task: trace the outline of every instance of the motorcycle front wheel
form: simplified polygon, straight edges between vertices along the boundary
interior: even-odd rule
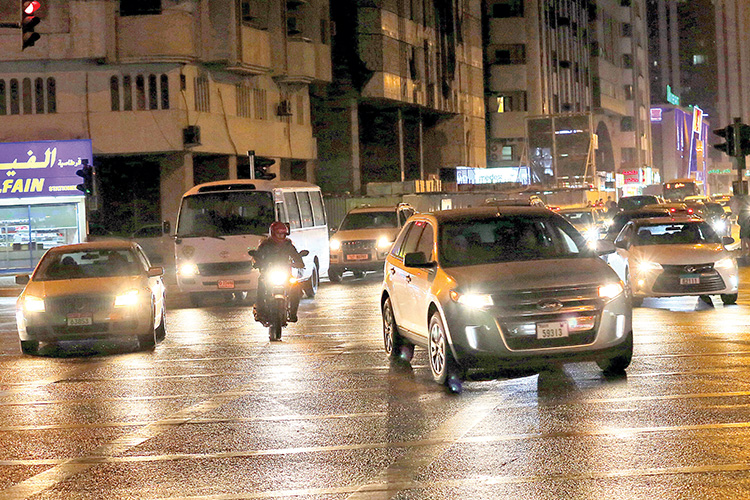
[[[281,304],[277,303],[275,304],[271,313],[272,315],[272,321],[269,327],[269,339],[272,341],[277,341],[281,340],[281,334],[282,328],[285,323],[286,315],[286,308],[284,307],[283,300]]]

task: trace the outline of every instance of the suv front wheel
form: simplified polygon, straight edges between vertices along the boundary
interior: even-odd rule
[[[436,312],[432,316],[429,323],[428,346],[430,367],[434,381],[439,384],[444,385],[453,392],[461,392],[461,384],[459,368],[451,353],[450,347],[448,343],[446,331],[440,314]]]

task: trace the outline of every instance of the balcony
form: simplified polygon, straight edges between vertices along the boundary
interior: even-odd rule
[[[165,10],[159,15],[116,17],[116,34],[119,60],[123,62],[152,62],[157,61],[180,62],[194,60],[197,56],[197,49],[194,42],[196,38],[194,27],[194,20],[191,13],[175,9]]]

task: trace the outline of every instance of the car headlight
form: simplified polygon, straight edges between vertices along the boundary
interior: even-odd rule
[[[387,237],[385,236],[381,236],[377,241],[377,246],[378,250],[384,251],[389,249],[391,246],[393,242]]]
[[[718,261],[714,264],[714,268],[721,269],[732,269],[736,266],[734,259],[730,258],[723,258]]]
[[[268,280],[271,285],[276,286],[281,286],[286,284],[290,277],[289,272],[283,269],[270,269],[268,275]]]
[[[621,283],[610,283],[605,285],[599,286],[598,291],[599,297],[607,299],[611,299],[623,293],[624,289]]]
[[[179,274],[184,277],[191,277],[200,274],[199,270],[197,265],[193,263],[185,263],[180,266],[179,270]]]
[[[24,297],[23,303],[23,307],[26,312],[45,312],[45,303],[43,299],[35,296],[28,295]]]
[[[341,246],[341,242],[340,241],[336,239],[332,239],[331,241],[330,239],[330,250],[332,251],[336,251],[340,250]]]
[[[636,263],[636,269],[638,273],[645,273],[662,270],[663,268],[659,263],[647,260],[643,260]]]
[[[585,231],[584,235],[586,239],[590,242],[594,242],[599,239],[599,230],[596,228],[589,228],[589,229]]]
[[[478,309],[495,305],[490,294],[475,294],[471,293],[463,294],[453,290],[450,293],[451,299],[459,304],[472,308],[476,308]]]
[[[138,304],[139,300],[139,291],[134,289],[117,295],[115,298],[114,307],[128,307],[133,306]]]
[[[723,220],[717,220],[712,223],[712,228],[717,232],[724,232],[726,229],[726,222]]]

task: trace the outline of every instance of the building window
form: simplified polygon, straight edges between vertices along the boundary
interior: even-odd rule
[[[297,120],[297,124],[304,125],[305,121],[304,120],[305,100],[303,95],[298,95],[296,99],[297,103],[296,110]]]
[[[56,82],[54,78],[50,77],[47,80],[47,112],[51,114],[56,113]]]
[[[514,147],[511,145],[506,145],[501,147],[501,160],[507,161],[509,160],[513,160],[514,158]]]
[[[112,76],[110,80],[111,107],[111,111],[120,111],[120,91],[119,80],[116,76]]]
[[[205,76],[199,76],[194,80],[195,88],[195,105],[197,111],[206,112],[210,112],[209,79]]]
[[[267,100],[266,91],[261,89],[253,89],[253,102],[255,110],[255,118],[258,119],[263,120],[267,119]]]
[[[631,0],[620,0],[620,5],[623,7],[627,7],[631,6]]]
[[[525,64],[526,62],[525,45],[521,44],[514,44],[512,45],[500,45],[495,52],[495,64],[504,65]]]
[[[119,5],[120,16],[152,15],[156,15],[161,14],[162,11],[161,0],[120,0]]]
[[[632,25],[629,23],[622,23],[621,30],[623,38],[624,37],[632,37],[633,33]]]
[[[628,69],[632,69],[633,67],[633,61],[632,54],[623,54],[622,58],[623,64],[623,68]]]
[[[492,17],[499,18],[524,17],[524,6],[523,4],[524,0],[501,0],[492,4]]]
[[[168,76],[165,74],[160,75],[161,97],[161,109],[165,110],[170,108],[169,99],[169,83]]]
[[[494,112],[499,113],[523,111],[527,111],[526,95],[526,91],[511,91],[513,92],[502,93],[495,97],[494,106],[495,107]]]
[[[706,56],[702,54],[697,54],[693,55],[693,65],[696,66],[701,65],[706,63]]]
[[[621,164],[624,166],[631,166],[635,165],[636,161],[636,149],[631,147],[627,147],[625,148],[621,148]]]
[[[633,86],[631,85],[625,85],[624,88],[625,99],[628,100],[633,100],[634,98]]]
[[[270,10],[268,3],[268,0],[241,0],[241,17],[243,24],[246,24],[256,29],[264,30],[268,29],[268,18]]]
[[[239,82],[236,86],[236,112],[237,116],[249,118],[251,115],[252,88]]]
[[[136,75],[136,110],[145,110],[146,106],[145,83],[145,78],[141,75]]]
[[[23,87],[22,92],[23,113],[28,115],[32,114],[32,97],[31,82],[30,78],[24,78],[22,82]]]
[[[6,94],[6,85],[4,80],[0,80],[0,115],[7,115]]]
[[[19,85],[17,79],[10,79],[10,115],[16,115],[20,114],[20,108]]]
[[[150,110],[154,110],[158,109],[158,94],[157,79],[155,75],[152,74],[148,76],[148,106]]]
[[[35,85],[35,110],[36,114],[44,114],[45,110],[44,87],[44,82],[42,78],[36,78],[34,83]]]
[[[621,131],[626,132],[635,130],[634,129],[634,122],[633,117],[627,116],[621,118],[621,126],[620,124]]]
[[[130,75],[123,75],[123,111],[132,111],[132,80]]]

